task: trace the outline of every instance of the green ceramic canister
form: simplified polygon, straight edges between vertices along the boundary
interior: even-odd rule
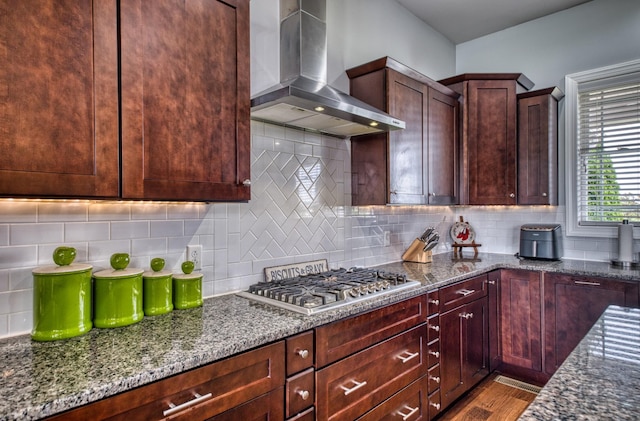
[[[143,273],[143,307],[145,316],[151,316],[165,314],[173,310],[172,277],[172,272],[164,270],[164,260],[160,258],[154,258],[151,262],[151,271],[147,271]]]
[[[94,273],[94,315],[93,322],[95,327],[102,328],[112,328],[130,325],[142,320],[144,316],[143,305],[143,269],[133,268],[127,268],[129,257],[126,253],[117,253],[111,256],[112,269],[108,269]]]
[[[92,329],[91,312],[92,297],[91,280],[91,274],[92,266],[87,264],[71,264],[77,252],[72,247],[59,247],[54,252],[54,262],[58,265],[37,268],[32,271],[34,280],[33,291],[33,328],[31,334],[32,339],[38,341],[51,341],[83,335]]]
[[[203,302],[202,293],[202,285],[203,273],[191,273],[193,270],[193,262],[187,261],[182,264],[183,274],[173,275],[173,301],[175,309],[187,309],[202,306]]]

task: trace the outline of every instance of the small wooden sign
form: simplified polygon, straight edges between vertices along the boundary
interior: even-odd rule
[[[304,275],[321,273],[329,270],[327,261],[325,258],[320,260],[312,261],[287,265],[270,267],[264,269],[265,277],[266,282],[283,280],[293,278]]]

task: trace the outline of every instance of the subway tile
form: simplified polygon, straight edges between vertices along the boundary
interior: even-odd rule
[[[110,239],[115,240],[148,238],[150,235],[150,225],[149,221],[115,221],[110,223]]]
[[[9,291],[10,289],[10,270],[0,270],[0,293]]]
[[[102,241],[109,240],[110,232],[110,223],[106,222],[89,222],[85,223],[64,223],[64,237],[66,242],[93,241]]]
[[[167,205],[167,218],[170,219],[187,220],[194,219],[198,219],[200,214],[201,209],[207,206],[199,203],[190,203],[188,204],[171,204]]]
[[[9,333],[12,335],[17,335],[30,333],[32,329],[33,323],[33,316],[32,311],[23,311],[21,312],[16,312],[9,315],[8,319],[8,323]]]
[[[0,314],[0,338],[8,337],[9,335],[8,320],[8,315],[6,314]],[[1,303],[2,299],[0,296],[0,301]]]
[[[150,221],[150,237],[178,237],[184,235],[184,221]]]
[[[95,203],[91,203],[88,208],[88,221],[126,221],[131,219],[131,204],[127,202],[97,202]]]
[[[167,253],[168,249],[167,244],[167,239],[148,238],[150,239],[135,239],[131,241],[131,254],[135,256],[139,255],[163,257]]]
[[[47,223],[43,224],[15,224],[10,226],[10,245],[25,245],[45,243],[61,243],[64,239],[64,224],[60,223]]]
[[[163,204],[145,203],[143,204],[135,204],[131,206],[131,218],[134,220],[167,220],[167,205]]]
[[[88,203],[48,202],[41,202],[38,207],[38,222],[44,223],[51,222],[83,222],[88,220]]]
[[[0,222],[8,224],[17,223],[33,223],[37,222],[37,210],[39,201],[24,201],[9,199],[0,199]]]
[[[131,246],[129,240],[113,240],[109,241],[91,241],[88,245],[88,262],[95,265],[99,264],[101,267],[94,267],[94,270],[109,268],[109,263],[111,255],[115,253],[131,253]]]
[[[0,246],[7,246],[9,245],[10,231],[10,226],[8,225],[0,225]]]
[[[215,223],[213,219],[209,218],[208,219],[188,220],[184,220],[184,235],[188,236],[199,235],[214,235],[214,227]]]
[[[10,271],[10,279],[9,283],[11,291],[28,290],[33,290],[33,274],[32,272],[35,267],[33,268],[23,268],[15,269]],[[51,263],[53,267],[53,262],[51,262]]]
[[[34,245],[27,246],[18,246],[0,247],[0,269],[8,269],[20,267],[32,267],[37,265],[38,246]]]

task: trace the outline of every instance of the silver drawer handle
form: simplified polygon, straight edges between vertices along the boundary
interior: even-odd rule
[[[435,330],[433,331],[439,332],[440,328],[438,325],[429,325],[429,328]]]
[[[246,187],[250,187],[252,183],[250,179],[246,179],[241,183]]]
[[[419,352],[413,353],[408,352],[410,351],[404,351],[409,355],[405,357],[401,356],[403,355],[398,355],[397,358],[399,358],[402,362],[403,364],[418,356],[419,356]]]
[[[341,385],[340,388],[344,390],[344,395],[346,396],[359,389],[360,388],[364,387],[367,383],[366,381],[360,382],[355,381],[357,380],[351,380],[355,385],[354,387],[350,388]]]
[[[463,312],[464,313],[459,313],[459,317],[463,318],[469,320],[467,319],[473,318],[473,313],[469,313]]]
[[[431,299],[430,298],[429,303],[436,305],[436,306],[440,304],[440,301],[437,299]]]
[[[411,417],[413,415],[419,410],[419,407],[411,408],[410,406],[406,405],[401,409],[405,410],[409,410],[409,412],[405,414],[401,411],[403,410],[397,410],[396,414],[401,416],[403,421],[405,421]]]
[[[596,286],[600,286],[600,284],[599,282],[595,282],[585,281],[574,280],[574,284],[579,285]]]
[[[428,352],[429,354],[435,356],[433,357],[439,358],[440,354],[438,351],[433,351],[429,350]]]
[[[183,410],[187,408],[195,405],[199,403],[212,397],[212,393],[208,393],[204,395],[199,394],[194,392],[194,399],[186,402],[179,405],[176,405],[170,402],[169,405],[169,409],[163,411],[163,416],[165,417]]]
[[[440,377],[434,376],[429,376],[429,380],[432,380],[439,384],[440,382]]]
[[[440,410],[440,405],[439,403],[429,402],[429,405],[433,406],[436,410]]]
[[[308,357],[309,353],[310,352],[306,349],[298,349],[297,351],[296,349],[296,354],[300,356],[301,358],[305,359]]]
[[[495,285],[496,283],[496,281],[494,280],[487,280],[486,283],[490,285]]]
[[[296,390],[296,392],[294,392],[302,398],[302,400],[306,400],[308,399],[310,395],[309,391],[305,390]]]
[[[474,290],[463,289],[461,290],[456,291],[456,294],[462,295],[466,297],[467,296],[474,293],[476,291]]]

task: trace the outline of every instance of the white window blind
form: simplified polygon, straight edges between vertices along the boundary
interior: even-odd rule
[[[577,83],[578,84],[576,129],[577,153],[576,171],[577,215],[579,225],[600,225],[617,224],[626,219],[640,226],[640,71]]]

